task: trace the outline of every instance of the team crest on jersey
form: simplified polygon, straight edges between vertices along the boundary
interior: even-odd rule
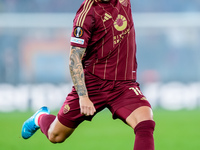
[[[79,38],[83,36],[83,29],[82,28],[78,26],[78,27],[75,28],[73,33],[76,38]]]
[[[115,29],[119,31],[124,31],[122,30],[126,29],[127,25],[127,19],[122,15],[118,14],[118,15],[114,23],[114,25]]]
[[[66,114],[69,112],[70,108],[68,104],[66,105],[65,105],[63,109],[63,113]]]
[[[127,7],[128,2],[126,1],[128,0],[119,0],[119,1],[122,5]]]

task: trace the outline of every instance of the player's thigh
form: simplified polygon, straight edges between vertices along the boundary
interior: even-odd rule
[[[50,126],[49,130],[48,131],[48,135],[49,139],[54,139],[56,138],[60,140],[61,141],[63,141],[72,134],[75,129],[67,127],[60,123],[58,119],[57,120],[57,116],[56,118]]]
[[[140,122],[147,120],[153,120],[153,114],[152,109],[148,106],[142,106],[138,108],[133,111],[126,119],[126,123],[132,127],[134,129],[136,125]]]

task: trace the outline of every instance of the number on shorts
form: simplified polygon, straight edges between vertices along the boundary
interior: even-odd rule
[[[143,95],[142,92],[137,88],[139,87],[133,87],[129,88],[129,89],[134,91],[136,95]]]

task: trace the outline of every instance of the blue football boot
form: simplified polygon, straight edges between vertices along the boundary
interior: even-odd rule
[[[21,134],[24,139],[28,139],[29,138],[40,128],[37,122],[38,118],[41,114],[50,114],[50,110],[46,107],[44,107],[46,106],[42,107],[32,116],[23,123],[22,130]]]

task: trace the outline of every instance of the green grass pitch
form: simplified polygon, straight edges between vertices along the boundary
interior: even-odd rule
[[[119,120],[112,120],[111,114],[108,110],[104,110],[104,111],[98,114],[94,117],[92,122],[84,121],[75,131],[64,143],[60,144],[53,144],[48,141],[44,135],[39,130],[34,136],[27,140],[22,139],[21,134],[21,127],[23,123],[28,117],[32,115],[32,112],[22,113],[23,112],[7,113],[0,113],[0,149],[3,150],[66,150],[129,150],[133,150],[134,140],[134,134],[132,129]],[[199,117],[200,113],[200,110],[194,110],[168,111],[160,109],[156,109],[154,112],[154,118],[156,122],[156,128],[154,136],[155,138],[155,150],[199,150],[200,148],[200,121]]]

